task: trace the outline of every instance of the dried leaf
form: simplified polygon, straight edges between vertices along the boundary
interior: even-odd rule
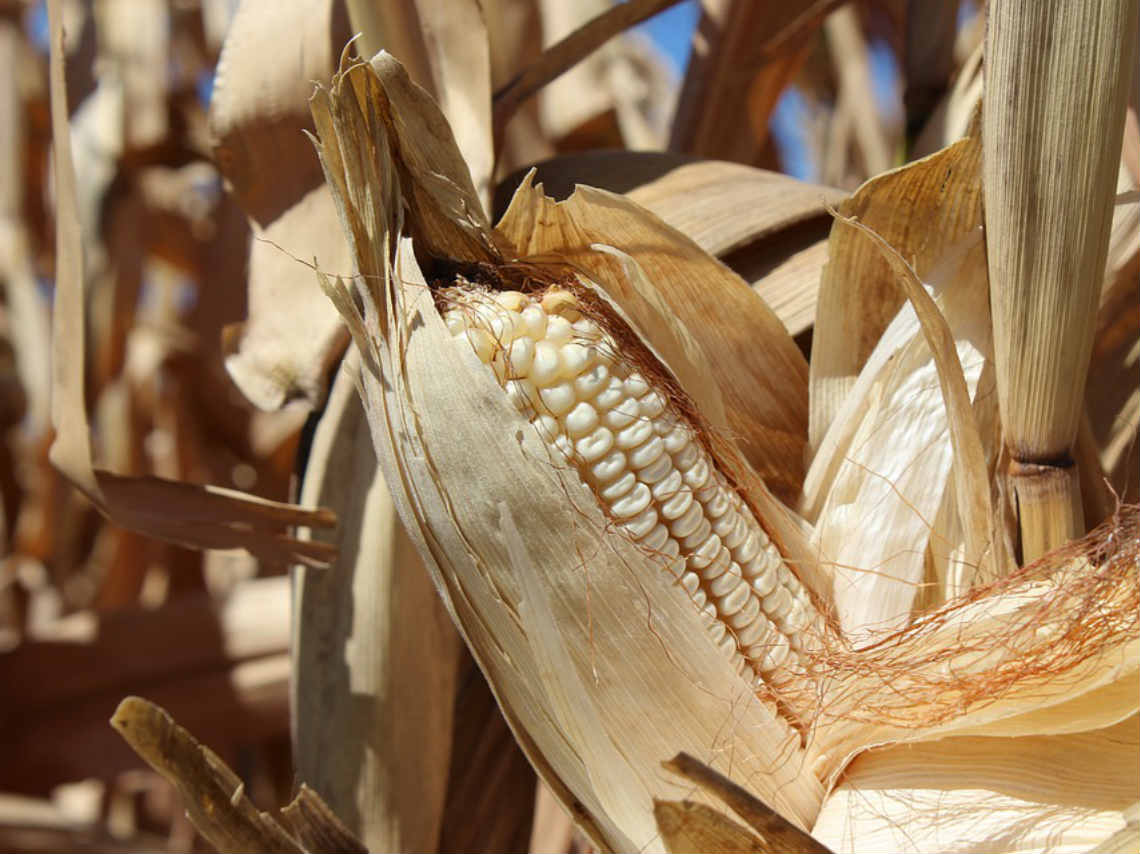
[[[879,121],[867,49],[854,6],[844,5],[830,14],[824,22],[824,30],[838,79],[836,112],[850,116],[853,142],[862,164],[863,174],[875,176],[885,172],[892,163],[890,144]],[[837,150],[826,156],[823,174],[825,181],[840,183],[847,172],[846,151]]]
[[[496,138],[500,138],[503,128],[522,103],[552,81],[593,53],[609,39],[679,2],[679,0],[633,0],[610,8],[593,18],[547,49],[494,95]]]
[[[711,854],[762,854],[769,851],[757,837],[748,830],[707,805],[688,801],[672,801],[654,800],[653,810],[657,825],[667,850],[676,854],[699,851]]]
[[[57,196],[57,281],[53,331],[53,379],[52,422],[57,432],[51,453],[52,461],[103,513],[127,527],[160,539],[200,548],[244,548],[273,562],[288,559],[321,561],[327,559],[330,551],[294,540],[281,529],[298,522],[324,528],[334,523],[330,515],[309,511],[229,490],[145,477],[122,477],[93,466],[84,390],[85,334],[83,311],[83,252],[65,105],[59,1],[49,4],[52,37],[51,72],[53,134]]]
[[[805,7],[774,2],[757,3],[752,0],[704,0],[690,63],[683,83],[669,148],[710,158],[757,164],[767,135],[768,120],[780,94],[806,59],[812,36],[829,10],[838,4],[833,0],[817,0]],[[747,128],[740,128],[742,114],[750,118]],[[725,128],[737,128],[736,133],[725,133]]]
[[[696,161],[671,153],[621,151],[565,155],[536,164],[533,184],[541,184],[547,194],[557,199],[569,197],[578,183],[625,194],[736,271],[763,297],[793,337],[811,327],[814,321],[820,272],[827,258],[825,233],[831,220],[825,219],[827,205],[837,203],[846,195],[838,190],[796,181],[780,174],[722,161]],[[521,172],[504,180],[496,191],[496,210],[504,210],[524,176]]]
[[[324,400],[329,366],[342,350],[346,340],[340,317],[313,285],[308,262],[318,256],[329,269],[351,273],[351,255],[336,225],[336,214],[318,162],[303,131],[313,128],[307,102],[315,80],[329,79],[349,32],[342,5],[334,0],[307,0],[282,8],[262,2],[243,3],[230,26],[219,62],[208,121],[215,139],[214,157],[250,220],[253,236],[250,248],[247,321],[228,332],[226,369],[247,398],[262,410],[274,410],[299,397],[315,407]]]
[[[337,558],[326,570],[295,569],[294,674],[294,760],[299,776],[324,793],[333,809],[372,850],[430,850],[438,845],[451,755],[453,700],[461,651],[459,640],[412,545],[398,521],[384,479],[379,475],[367,422],[355,388],[360,381],[358,360],[350,353],[341,367],[327,407],[315,433],[300,500],[304,505],[332,507],[340,519],[336,536],[320,537],[338,547]]]
[[[829,260],[822,276],[810,367],[811,403],[809,438],[812,457],[819,450],[823,437],[845,400],[861,369],[904,300],[888,264],[872,244],[848,228],[834,228]],[[911,263],[922,280],[981,222],[980,145],[975,140],[960,142],[933,156],[871,179],[837,209],[842,216],[854,217],[879,234]]]
[[[484,8],[472,0],[415,0],[411,3],[388,0],[346,0],[355,31],[361,35],[357,45],[362,57],[372,57],[382,49],[399,59],[414,83],[425,89],[437,102],[469,167],[472,181],[485,211],[489,206],[494,158],[492,141],[491,92],[491,54]]]

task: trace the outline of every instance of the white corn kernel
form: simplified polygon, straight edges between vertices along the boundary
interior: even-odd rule
[[[657,514],[655,509],[648,505],[645,509],[632,518],[624,522],[623,526],[628,534],[635,540],[642,541],[657,527]]]
[[[539,393],[541,401],[546,410],[556,417],[566,414],[574,407],[576,399],[572,383],[568,382],[561,382],[542,389]]]
[[[638,447],[652,436],[652,426],[650,422],[638,420],[616,433],[615,438],[616,445],[620,448],[628,450]]]
[[[666,481],[671,473],[675,472],[671,459],[667,454],[662,454],[658,459],[642,468],[638,474],[639,479],[646,484],[653,485]],[[680,481],[680,476],[678,472],[678,484]],[[656,491],[654,497],[658,497]]]
[[[608,485],[599,490],[598,494],[604,502],[612,503],[632,490],[637,482],[635,476],[630,471],[626,473]]]
[[[610,377],[609,371],[603,363],[596,363],[574,380],[575,389],[582,399],[591,399],[608,384]]]
[[[594,479],[600,484],[608,483],[626,470],[626,464],[625,455],[619,451],[612,451],[600,459],[591,467],[590,472]]]
[[[556,381],[560,374],[560,368],[559,349],[545,340],[541,340],[536,343],[531,366],[529,372],[529,377],[536,386],[543,387]]]
[[[639,410],[636,401],[631,398],[625,398],[616,405],[607,410],[603,418],[605,424],[612,430],[619,431],[633,423],[638,418]]]
[[[567,434],[574,438],[583,436],[594,430],[598,425],[599,420],[596,410],[588,403],[582,402],[577,404],[566,414],[565,425]]]
[[[649,506],[652,497],[648,487],[638,482],[631,492],[618,500],[610,508],[612,515],[618,519],[625,519],[633,517]]]

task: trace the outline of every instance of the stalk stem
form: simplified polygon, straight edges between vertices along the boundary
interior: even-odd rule
[[[986,94],[983,106],[983,183],[997,384],[1004,435],[1014,466],[1010,473],[1018,501],[1023,556],[1028,560],[1084,533],[1079,480],[1072,460],[1078,427],[1084,414],[1084,393],[1107,254],[1126,103],[1137,49],[1138,0],[1041,1],[991,0],[986,37]]]

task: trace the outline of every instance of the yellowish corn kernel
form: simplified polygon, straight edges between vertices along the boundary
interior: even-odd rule
[[[749,666],[758,679],[778,683],[818,615],[809,596],[736,491],[729,484],[685,417],[633,366],[616,357],[617,343],[593,320],[583,313],[573,293],[553,288],[537,299],[515,291],[492,293],[461,284],[444,292],[446,326],[457,340],[464,339],[482,361],[490,365],[515,406],[529,418],[558,461],[574,467],[620,529],[646,549],[666,559],[679,584],[708,619],[713,639],[743,668]]]

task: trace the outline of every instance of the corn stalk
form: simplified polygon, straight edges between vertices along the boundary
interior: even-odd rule
[[[1084,533],[1085,527],[1073,448],[1084,407],[1084,393],[1107,254],[1129,79],[1136,62],[1138,4],[1133,0],[1100,0],[1088,3],[1045,2],[1028,4],[998,0],[990,5],[986,47],[986,94],[983,107],[984,187],[998,392],[1020,522],[1022,558],[1028,562]]]

